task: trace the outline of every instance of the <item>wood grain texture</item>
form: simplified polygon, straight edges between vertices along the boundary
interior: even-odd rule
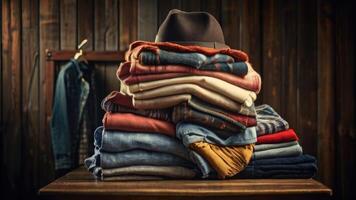
[[[201,6],[202,2],[199,0],[181,0],[181,9],[188,12],[196,11],[200,11],[201,10]]]
[[[298,87],[298,73],[297,56],[297,52],[299,47],[297,42],[298,38],[297,29],[298,31],[297,15],[298,17],[297,5],[296,1],[291,0],[291,1],[278,2],[281,3],[280,20],[281,26],[279,34],[279,38],[281,46],[280,50],[281,52],[280,60],[279,62],[281,66],[279,67],[281,80],[280,85],[280,93],[279,95],[281,100],[280,111],[282,115],[288,122],[291,128],[296,128],[297,126],[298,118],[296,114],[298,107],[297,95]]]
[[[93,50],[94,48],[94,25],[93,21],[94,17],[94,0],[78,0],[77,3],[77,17],[78,15],[77,22],[77,39],[78,43],[79,43],[85,39],[88,39],[88,41],[86,45],[85,45],[83,49],[86,50]]]
[[[39,85],[39,43],[39,4],[38,0],[22,0],[22,38],[21,36],[22,48],[21,56],[22,62],[22,97],[23,101],[22,106],[23,120],[22,127],[22,153],[24,158],[22,168],[23,194],[33,199],[36,195],[36,190],[38,187],[38,175],[39,173],[38,168],[39,144],[38,140],[39,126],[39,94],[40,90]]]
[[[318,47],[318,93],[318,149],[318,161],[319,171],[318,176],[324,183],[330,187],[335,187],[335,151],[336,130],[335,121],[336,117],[335,115],[336,107],[335,109],[336,95],[335,86],[336,76],[335,63],[336,65],[335,52],[336,45],[335,40],[335,24],[333,23],[335,19],[335,6],[333,1],[318,1]],[[328,98],[321,98],[326,97]]]
[[[3,83],[2,79],[3,79],[2,75],[1,75],[0,76],[0,132],[3,132],[4,123],[3,122]],[[0,46],[0,75],[3,71],[2,54],[3,51],[2,46],[2,39],[1,38]],[[3,23],[2,18],[3,20],[2,13],[2,1],[0,4],[0,29],[1,29],[0,33],[0,37],[2,38],[2,25]],[[2,163],[3,159],[3,148],[0,148],[0,163]],[[3,143],[4,139],[1,135],[0,137],[0,146],[3,147]],[[0,175],[2,175],[4,170],[2,164],[0,164]]]
[[[119,24],[120,30],[119,45],[119,49],[123,51],[123,50],[127,50],[130,43],[136,40],[137,40],[138,32],[138,1],[136,0],[124,0],[120,1],[120,19]]]
[[[214,180],[176,180],[154,181],[130,181],[112,182],[98,181],[83,168],[79,168],[63,177],[48,185],[40,190],[40,195],[51,197],[55,195],[59,197],[63,195],[92,196],[99,198],[102,196],[110,196],[113,198],[117,198],[121,196],[142,197],[160,196],[167,197],[175,197],[179,196],[182,198],[187,197],[202,198],[217,197],[221,196],[230,197],[241,197],[249,195],[263,197],[271,195],[287,195],[291,197],[299,194],[312,195],[318,195],[326,198],[330,197],[331,193],[330,189],[318,182],[312,179],[302,179],[296,180],[284,179],[265,179],[253,180],[249,179],[243,180]],[[278,189],[275,188],[276,185],[280,185]]]
[[[155,41],[155,37],[158,29],[157,18],[158,20],[157,13],[157,0],[149,0],[151,1],[143,0],[139,0],[138,3],[138,32],[138,40],[153,41]]]
[[[270,1],[263,1],[262,7],[264,8],[262,12],[262,16],[263,20],[262,25],[263,38],[262,45],[263,46],[262,51],[262,88],[263,102],[272,106],[277,112],[281,113],[281,104],[282,106],[281,97],[281,88],[282,83],[281,68],[281,56],[283,55],[281,51],[282,45],[280,37],[282,26],[280,22],[281,18],[281,6],[280,1],[276,0]]]
[[[3,99],[2,105],[3,109],[3,127],[1,136],[3,139],[3,157],[1,163],[5,172],[2,177],[5,187],[5,194],[12,195],[16,198],[19,198],[21,194],[16,191],[21,190],[22,184],[21,186],[22,154],[22,116],[21,107],[22,103],[21,94],[21,47],[21,0],[12,0],[10,1],[2,1],[2,30],[3,34],[2,41],[2,72],[1,74],[3,83],[7,83],[2,87],[3,94],[7,96]]]
[[[121,2],[114,0],[106,0],[105,3],[105,50],[114,51],[118,51],[119,49],[119,36],[121,36],[119,30],[119,15],[121,19],[121,11],[119,6]],[[107,94],[114,90],[119,90],[119,82],[116,77],[117,65],[111,65],[109,64],[105,66],[105,89],[104,87],[105,94]]]
[[[297,111],[298,123],[296,127],[297,133],[300,138],[300,142],[303,147],[304,153],[307,153],[316,156],[317,148],[317,95],[318,82],[317,71],[317,34],[316,17],[315,13],[317,10],[317,6],[316,2],[313,2],[301,0],[298,5],[298,37],[297,41],[298,45],[297,54],[298,80],[298,91],[297,98],[298,106]]]
[[[225,43],[232,48],[239,49],[241,48],[241,13],[242,1],[240,0],[235,1],[231,0],[222,0],[221,10],[221,27],[222,27],[225,39]]]
[[[59,11],[60,9],[59,15],[60,13],[60,49],[76,49],[77,45],[77,40],[76,34],[77,26],[76,28],[77,22],[76,14],[77,12],[77,0],[63,0],[59,1],[60,6]]]
[[[355,122],[356,118],[355,114],[356,108],[355,102],[356,96],[356,72],[355,67],[356,61],[355,53],[356,55],[355,22],[353,19],[356,15],[353,9],[352,1],[340,1],[336,6],[336,20],[335,25],[336,37],[336,51],[335,55],[336,61],[336,105],[337,126],[336,135],[336,160],[337,165],[336,178],[336,187],[337,191],[336,196],[339,199],[355,199],[356,197],[354,183],[356,175],[355,169],[356,167],[356,131]]]
[[[103,1],[98,0],[94,0],[94,50],[99,51],[105,51],[105,20],[105,3],[103,3]],[[105,64],[96,64],[96,71],[98,79],[97,78],[98,90],[97,95],[99,99],[103,99],[106,95],[105,84]],[[101,111],[100,115],[104,115],[104,111]]]
[[[52,0],[40,0],[40,7],[39,32],[40,42],[40,88],[41,86],[40,95],[40,118],[39,141],[40,144],[38,165],[42,167],[39,168],[39,187],[47,183],[54,178],[54,164],[49,125],[50,124],[53,94],[54,80],[54,67],[46,67],[45,60],[46,59],[45,54],[46,49],[59,49],[60,43],[59,30],[59,5],[58,1]]]

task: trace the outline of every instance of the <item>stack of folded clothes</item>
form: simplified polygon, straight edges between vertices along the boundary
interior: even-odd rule
[[[251,178],[309,178],[314,176],[317,170],[316,161],[314,157],[309,155],[303,155],[302,147],[298,144],[298,138],[294,130],[289,128],[289,124],[276,112],[268,105],[256,106],[257,118],[257,132],[258,136],[253,155],[252,160],[243,172],[238,175],[238,177]]]
[[[125,55],[125,62],[121,63],[117,71],[117,76],[120,82],[120,91],[112,91],[102,102],[102,107],[106,112],[103,121],[103,127],[99,127],[95,132],[95,152],[93,156],[85,160],[86,167],[97,176],[105,180],[131,180],[212,178],[249,177],[253,178],[276,177],[310,177],[315,171],[315,160],[309,156],[302,156],[302,150],[298,143],[298,139],[294,131],[288,128],[288,124],[268,106],[259,106],[256,111],[254,103],[261,88],[261,78],[248,61],[247,53],[227,47],[224,43],[221,27],[213,17],[207,13],[197,12],[187,13],[173,9],[161,26],[154,42],[137,41],[132,43]],[[208,38],[213,47],[204,46],[207,42],[191,44],[178,44],[173,41],[203,41]],[[194,35],[190,34],[196,22],[197,29],[202,29],[201,33]],[[188,33],[178,34],[183,31]]]
[[[121,83],[121,91],[114,91],[105,98],[102,103],[102,108],[107,112],[103,119],[103,127],[98,128],[95,132],[95,141],[96,153],[85,161],[87,167],[96,175],[106,180],[117,179],[188,178],[198,177],[209,178],[224,178],[234,176],[245,168],[252,157],[254,144],[257,140],[256,127],[256,112],[254,106],[254,101],[261,87],[261,79],[248,62],[248,57],[244,52],[227,48],[223,49],[216,49],[198,46],[184,46],[168,42],[156,43],[138,41],[131,44],[126,54],[126,62],[122,63],[117,72],[117,76]]]

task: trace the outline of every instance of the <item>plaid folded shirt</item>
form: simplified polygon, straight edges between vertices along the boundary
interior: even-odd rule
[[[228,132],[232,133],[230,134],[241,132],[243,131],[247,128],[243,126],[241,127],[237,126],[217,117],[211,115],[207,113],[200,112],[191,108],[188,104],[188,103],[185,102],[178,105],[173,108],[172,117],[173,123],[185,122],[189,122],[198,124],[213,129],[222,130]]]
[[[256,129],[258,137],[260,135],[269,134],[289,129],[289,125],[287,121],[282,118],[272,107],[266,104],[265,104],[255,107],[257,114],[257,125]]]

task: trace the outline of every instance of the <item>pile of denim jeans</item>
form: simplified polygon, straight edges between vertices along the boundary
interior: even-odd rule
[[[258,73],[254,71],[248,60],[247,54],[241,51],[228,48],[224,49],[218,49],[196,46],[183,46],[172,43],[156,43],[137,41],[131,44],[125,56],[125,61],[118,67],[117,76],[121,84],[120,91],[112,91],[102,102],[102,107],[106,112],[103,121],[103,126],[96,130],[94,136],[95,151],[94,155],[84,161],[86,166],[95,175],[103,180],[141,180],[174,179],[213,178],[223,179],[233,177],[254,177],[259,162],[272,158],[268,154],[277,153],[269,150],[266,146],[275,146],[259,142],[257,135],[268,134],[265,130],[265,125],[270,123],[279,125],[279,121],[274,119],[266,120],[262,117],[268,115],[265,106],[255,108],[254,103],[261,88],[261,79]],[[297,153],[291,153],[287,156],[300,154],[301,147],[290,140],[290,146],[278,146],[278,148],[293,148]],[[260,119],[258,113],[262,114]]]

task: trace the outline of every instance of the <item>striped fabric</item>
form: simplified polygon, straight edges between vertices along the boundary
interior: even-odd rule
[[[259,106],[255,107],[257,114],[257,125],[256,129],[258,137],[260,135],[262,135],[269,134],[289,129],[289,125],[287,121],[282,118],[272,107],[266,104],[264,104]]]
[[[113,100],[109,98],[112,95],[107,95],[109,96],[105,97],[101,104],[101,107],[104,111],[114,113],[133,113],[138,115],[145,116],[151,118],[168,121],[172,121],[171,117],[172,113],[172,109],[166,108],[168,109],[154,109],[140,110],[132,108],[126,107],[123,105],[118,104],[118,102],[112,102]]]

